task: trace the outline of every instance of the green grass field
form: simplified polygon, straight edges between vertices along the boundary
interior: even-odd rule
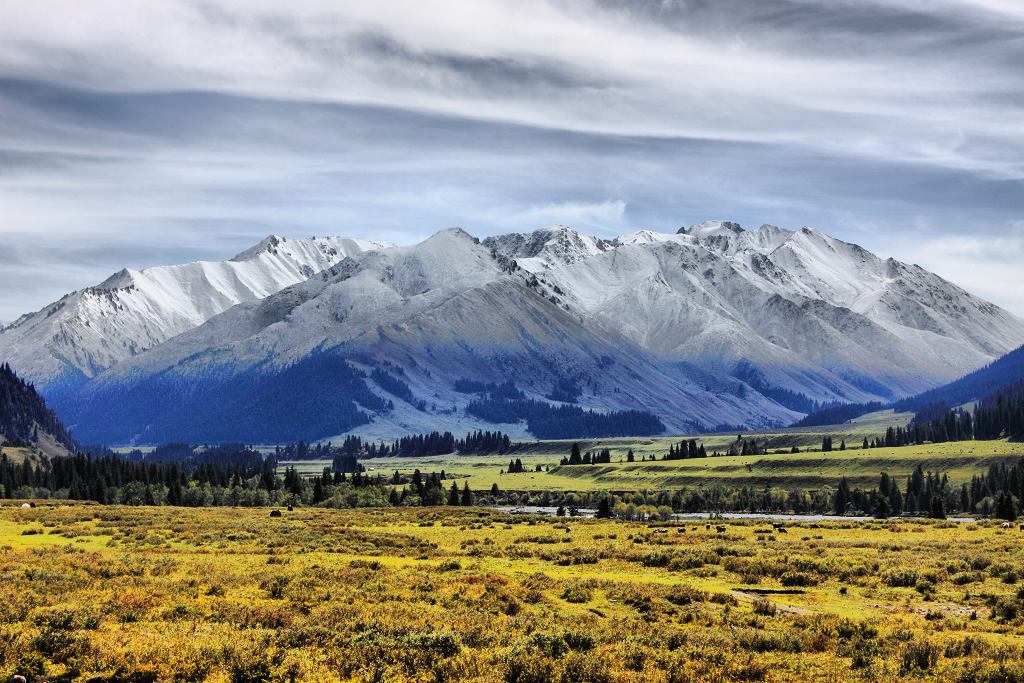
[[[443,455],[424,458],[382,458],[362,461],[364,465],[387,476],[396,470],[406,474],[418,469],[424,472],[445,471],[446,475],[468,478],[471,490],[486,490],[496,483],[500,490],[625,491],[706,486],[721,484],[764,487],[817,489],[827,485],[834,487],[843,475],[852,486],[871,487],[876,486],[881,472],[904,478],[920,464],[925,470],[947,473],[952,483],[963,483],[986,471],[991,464],[1015,459],[1024,454],[1024,444],[999,441],[973,441],[863,450],[859,448],[828,452],[774,453],[752,456],[722,456],[691,460],[618,462],[631,447],[639,457],[666,452],[673,439],[611,439],[602,441],[580,441],[583,450],[609,447],[613,463],[600,465],[560,466],[559,461],[568,454],[572,442],[533,442],[510,455],[478,456]],[[317,473],[331,463],[322,461],[303,461],[295,464],[302,473]],[[500,472],[508,467],[509,459],[520,458],[528,472],[512,474]],[[533,471],[539,465],[551,469],[541,472]]]

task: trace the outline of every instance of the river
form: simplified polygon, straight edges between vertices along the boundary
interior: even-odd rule
[[[730,512],[718,513],[697,512],[674,514],[669,521],[689,521],[717,519],[731,520],[766,520],[800,522],[844,521],[881,521],[871,516],[847,516],[816,514],[758,513]],[[550,506],[525,506],[490,506],[493,509],[510,514],[532,514],[554,516],[558,507]],[[577,509],[577,517],[590,518],[595,517],[596,509]],[[961,523],[976,522],[974,517],[949,517],[946,521]],[[908,516],[890,517],[894,520],[929,519],[925,517]]]

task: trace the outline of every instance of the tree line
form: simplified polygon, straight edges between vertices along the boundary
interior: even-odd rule
[[[5,456],[0,457],[0,498],[56,498],[93,501],[106,504],[204,506],[256,506],[300,504],[346,507],[402,505],[541,504],[553,503],[573,508],[591,505],[610,516],[645,518],[654,514],[650,508],[672,513],[731,512],[856,513],[884,517],[908,513],[942,518],[955,512],[1016,519],[1024,499],[1024,461],[995,464],[963,485],[952,485],[946,474],[924,471],[920,465],[907,476],[902,488],[898,479],[883,472],[876,488],[852,487],[844,476],[834,488],[782,490],[768,487],[736,486],[687,487],[675,491],[643,492],[629,494],[553,492],[499,491],[496,484],[488,491],[471,491],[467,482],[447,484],[445,472],[425,474],[417,470],[411,476],[337,472],[325,467],[322,473],[308,478],[289,466],[281,473],[270,458],[259,464],[243,463],[133,461],[116,455],[96,457],[79,453],[75,456],[17,463]],[[605,458],[605,451],[591,452],[591,461]],[[522,462],[512,461],[510,471],[521,470]]]
[[[316,460],[341,455],[350,455],[362,458],[396,457],[425,457],[450,453],[469,454],[504,454],[514,450],[514,446],[509,436],[499,431],[490,431],[479,430],[467,433],[463,438],[457,438],[450,432],[434,432],[404,436],[390,443],[363,441],[360,437],[351,435],[347,437],[340,448],[335,449],[329,443],[313,456]]]
[[[939,443],[951,441],[1009,439],[1024,440],[1024,395],[1008,396],[1001,392],[980,401],[972,413],[960,408],[951,409],[945,403],[931,404],[920,409],[910,424],[905,427],[888,428],[883,442],[885,446],[919,445],[926,442]]]
[[[609,449],[605,448],[598,451],[588,451],[584,454],[581,454],[581,449],[578,443],[573,443],[568,457],[563,457],[560,462],[561,465],[588,465],[605,464],[611,462],[611,454]]]
[[[573,405],[554,406],[546,402],[529,399],[522,400],[498,399],[489,397],[472,401],[466,408],[466,413],[493,423],[513,423],[525,420],[529,430],[537,439],[602,438],[621,436],[647,436],[665,432],[665,426],[655,415],[644,411],[630,410],[599,413]]]

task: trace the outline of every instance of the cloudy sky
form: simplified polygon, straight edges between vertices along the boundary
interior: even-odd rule
[[[557,0],[345,1],[36,0],[0,4],[0,320],[9,320],[122,268],[228,257],[270,233],[292,236],[335,234],[410,243],[455,224],[478,236],[561,223],[604,238],[642,228],[667,231],[708,219],[730,219],[752,228],[766,222],[793,229],[807,224],[881,254],[920,264],[1024,316],[1024,4],[1018,0],[664,0],[626,2]]]

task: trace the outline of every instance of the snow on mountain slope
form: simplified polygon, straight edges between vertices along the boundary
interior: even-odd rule
[[[384,243],[331,237],[296,239],[270,236],[227,261],[191,263],[138,270],[124,269],[96,286],[73,292],[35,313],[27,314],[0,330],[0,356],[45,393],[59,391],[62,384],[72,386],[125,359],[192,328],[239,303],[258,300],[309,277],[351,255],[388,246]]]
[[[1024,341],[1024,321],[920,268],[877,257],[858,246],[837,240],[807,227],[795,232],[767,225],[749,232],[733,222],[711,221],[668,235],[641,230],[609,242],[579,239],[568,228],[549,228],[532,234],[489,237],[484,243],[532,272],[569,309],[591,317],[649,351],[705,363],[727,371],[741,361],[753,361],[773,384],[817,398],[860,400],[912,393],[980,366]]]
[[[886,399],[915,393],[975,369],[1024,342],[1024,321],[918,267],[886,259],[808,228],[792,231],[768,225],[749,231],[732,222],[712,221],[670,234],[640,231],[609,240],[587,237],[561,226],[479,240],[455,228],[408,247],[335,249],[335,260],[310,278],[302,267],[279,274],[269,262],[249,271],[219,264],[188,264],[144,279],[128,270],[87,293],[99,300],[116,295],[117,315],[88,318],[81,328],[99,327],[94,338],[76,328],[64,354],[90,360],[69,367],[92,373],[112,345],[123,359],[53,401],[79,438],[117,443],[177,440],[305,440],[352,432],[384,437],[437,428],[497,428],[466,409],[479,396],[454,390],[456,379],[492,385],[510,381],[529,398],[548,406],[569,387],[580,407],[602,411],[642,410],[657,416],[673,432],[693,432],[724,424],[763,427],[790,421],[815,401]],[[130,325],[161,332],[157,323],[181,318],[186,329],[138,354],[148,338]],[[282,257],[286,249],[270,239],[227,264]],[[526,422],[502,428],[525,436]],[[312,244],[307,259],[325,251]],[[252,281],[267,277],[263,291]]]
[[[579,384],[579,405],[598,410],[646,410],[659,416],[672,431],[691,431],[722,423],[764,426],[792,419],[795,414],[755,392],[738,380],[660,360],[615,333],[590,330],[587,321],[551,302],[531,273],[515,267],[459,229],[446,230],[415,246],[381,250],[352,257],[314,277],[260,301],[241,304],[150,351],[127,360],[96,378],[63,406],[77,434],[110,442],[169,440],[190,433],[194,439],[244,438],[231,430],[244,423],[254,385],[266,397],[278,395],[277,377],[288,376],[288,395],[317,398],[304,414],[316,424],[286,422],[277,414],[278,425],[259,424],[251,427],[267,439],[329,437],[329,416],[316,423],[318,411],[340,410],[353,418],[344,430],[381,436],[381,423],[394,435],[447,425],[494,429],[493,424],[465,415],[466,405],[476,397],[454,391],[455,379],[497,384],[511,379],[528,397],[541,401],[562,380]],[[398,398],[373,371],[398,378],[410,395]],[[371,423],[360,427],[358,410],[369,412]]]

